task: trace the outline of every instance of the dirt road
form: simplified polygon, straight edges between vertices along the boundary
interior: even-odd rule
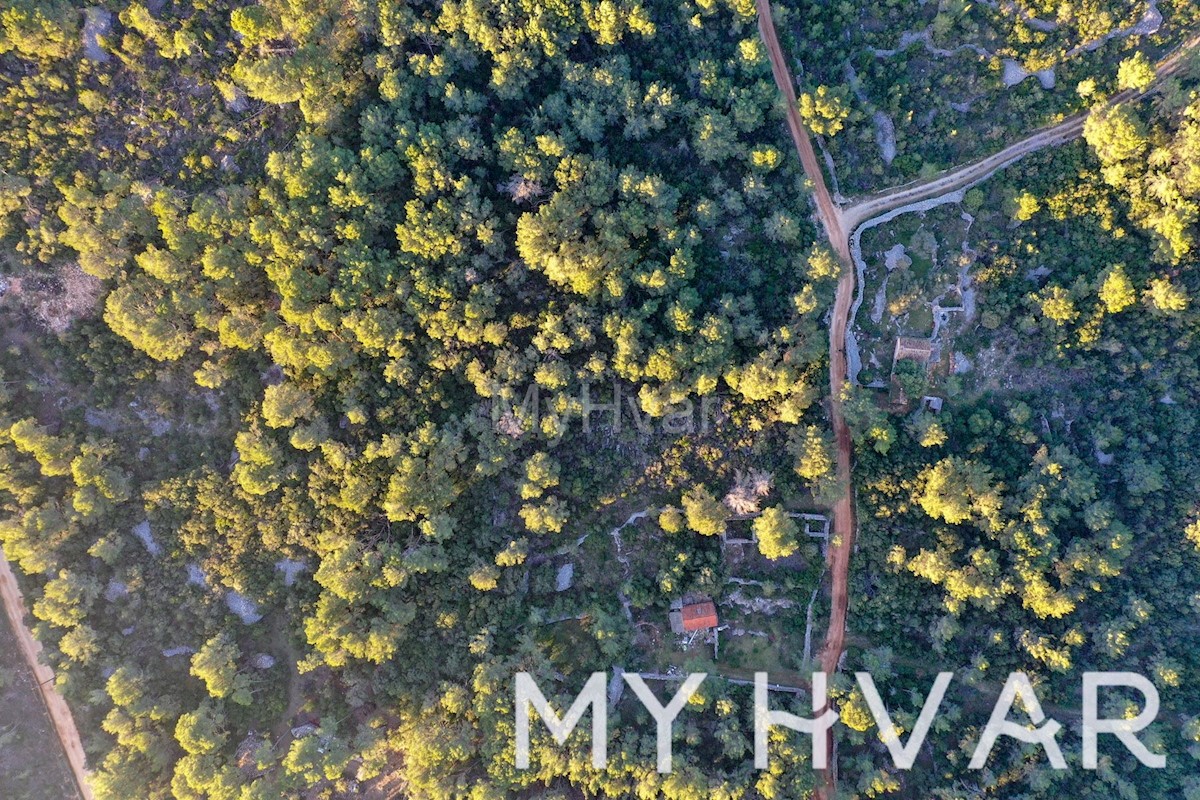
[[[845,335],[849,312],[855,291],[855,275],[851,260],[848,235],[841,214],[828,189],[812,144],[799,116],[796,93],[787,63],[778,41],[768,0],[756,0],[760,33],[768,52],[775,81],[785,100],[787,123],[805,172],[811,183],[820,218],[830,244],[842,265],[829,330],[830,412],[836,443],[836,473],[840,497],[833,508],[832,535],[827,557],[831,576],[831,613],[826,639],[820,654],[821,669],[829,675],[835,672],[843,651],[848,607],[848,577],[850,556],[853,550],[855,529],[851,472],[852,442],[842,409],[841,396],[847,373]],[[836,794],[836,763],[832,733],[827,739],[828,764],[823,787],[818,787],[816,797],[831,798]]]
[[[784,98],[788,127],[802,162],[805,173],[813,185],[814,198],[817,202],[819,215],[830,243],[847,265],[850,260],[847,234],[843,228],[840,212],[828,189],[813,146],[799,116],[797,98],[788,66],[778,41],[770,8],[769,0],[756,0],[760,34],[766,46],[775,81]]]
[[[1090,110],[1069,117],[1056,125],[1042,129],[988,157],[947,171],[929,180],[898,187],[854,201],[847,207],[837,209],[842,231],[848,237],[860,226],[893,210],[916,204],[974,186],[1030,154],[1046,148],[1060,146],[1081,136]],[[1156,65],[1157,79],[1149,88],[1141,92],[1129,90],[1118,93],[1107,101],[1108,106],[1141,98],[1157,90],[1166,79],[1175,76],[1188,67],[1190,57],[1200,43],[1200,37],[1193,37]]]
[[[1006,148],[987,158],[948,172],[929,181],[905,187],[880,195],[868,197],[843,210],[847,230],[852,232],[865,223],[896,209],[946,195],[984,181],[994,174],[1030,154],[1045,148],[1064,144],[1081,136],[1086,115],[1078,115]]]
[[[37,682],[40,693],[74,777],[81,796],[84,800],[93,800],[93,795],[87,782],[87,772],[85,754],[79,734],[69,707],[55,689],[53,671],[37,659],[42,647],[34,638],[25,624],[25,605],[12,569],[0,548],[0,593],[9,623],[17,638],[23,655]]]
[[[819,657],[822,671],[834,674],[844,650],[848,607],[848,581],[850,557],[854,547],[855,527],[851,465],[852,443],[840,399],[847,380],[846,338],[848,333],[849,313],[855,292],[855,277],[849,238],[858,227],[886,213],[972,187],[1029,154],[1048,147],[1060,146],[1081,136],[1088,112],[1080,113],[989,156],[926,181],[896,188],[858,201],[843,209],[836,204],[829,191],[811,141],[799,115],[794,84],[776,34],[769,0],[756,0],[760,35],[766,47],[775,81],[785,101],[787,124],[807,177],[810,181],[819,216],[829,243],[843,266],[829,327],[830,409],[836,444],[836,475],[841,497],[833,508],[833,535],[828,552],[831,580],[831,613],[826,639]],[[1167,79],[1185,69],[1200,40],[1196,36],[1158,63],[1156,83],[1144,92],[1124,91],[1109,99],[1109,105],[1143,97]],[[824,785],[814,792],[817,798],[832,798],[836,793],[836,762],[832,735],[827,742],[830,757]]]

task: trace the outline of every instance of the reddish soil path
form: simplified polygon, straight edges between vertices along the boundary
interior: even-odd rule
[[[93,800],[93,795],[87,781],[86,760],[81,740],[69,707],[54,687],[54,675],[51,669],[38,660],[41,646],[34,638],[25,624],[25,604],[11,567],[0,549],[0,592],[8,621],[17,638],[23,655],[33,674],[42,698],[82,798],[86,800]]]
[[[833,534],[828,553],[831,581],[831,613],[826,639],[819,657],[822,671],[833,675],[844,651],[848,605],[848,578],[850,557],[854,547],[855,527],[851,465],[852,442],[842,409],[841,396],[847,380],[846,341],[848,318],[855,291],[855,275],[850,249],[850,235],[860,225],[887,212],[975,185],[1034,151],[1061,145],[1080,136],[1088,112],[1077,114],[1032,135],[991,156],[949,171],[932,179],[900,187],[861,200],[842,210],[831,197],[809,136],[799,116],[794,84],[775,31],[769,0],[756,0],[760,33],[770,59],[774,79],[784,99],[787,123],[805,172],[810,181],[819,216],[829,242],[842,267],[830,324],[830,409],[836,444],[836,474],[841,496],[833,508]],[[1143,97],[1158,87],[1164,79],[1187,69],[1200,37],[1193,37],[1156,65],[1158,78],[1150,89],[1142,92],[1124,91],[1109,99],[1109,105]],[[834,737],[827,738],[828,763],[823,786],[818,786],[813,796],[826,800],[836,795],[836,766]]]
[[[797,97],[787,62],[779,44],[771,14],[769,0],[756,0],[760,34],[766,46],[775,81],[784,98],[786,115],[788,127],[802,162],[805,174],[810,179],[820,218],[832,247],[846,265],[851,264],[847,234],[843,229],[840,210],[829,192],[813,146],[799,116]],[[839,299],[842,288],[839,283]]]
[[[768,52],[775,81],[785,100],[787,123],[805,172],[811,183],[819,214],[829,242],[838,258],[842,268],[829,329],[830,415],[836,441],[836,475],[841,497],[833,507],[832,535],[828,552],[831,581],[831,614],[825,642],[820,655],[821,670],[828,674],[835,673],[844,648],[848,603],[848,578],[850,557],[853,550],[855,529],[851,469],[852,442],[842,409],[841,397],[847,374],[846,349],[846,325],[855,290],[855,275],[850,254],[848,235],[844,229],[840,210],[831,196],[811,142],[800,118],[794,85],[775,31],[769,0],[756,0],[760,33]],[[827,739],[828,764],[823,785],[814,794],[820,798],[832,798],[836,793],[836,761],[834,757],[834,740],[832,734]]]

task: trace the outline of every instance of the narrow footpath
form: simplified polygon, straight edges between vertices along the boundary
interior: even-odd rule
[[[41,646],[33,637],[25,622],[26,608],[12,569],[0,548],[0,592],[8,621],[18,641],[23,655],[38,685],[38,689],[83,800],[93,800],[93,795],[87,780],[88,773],[83,745],[70,710],[65,701],[55,688],[53,671],[38,660]]]

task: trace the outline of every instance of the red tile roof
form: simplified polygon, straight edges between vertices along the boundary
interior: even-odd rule
[[[704,630],[717,627],[718,619],[714,603],[710,601],[683,606],[681,610],[682,623],[684,631],[693,631]]]

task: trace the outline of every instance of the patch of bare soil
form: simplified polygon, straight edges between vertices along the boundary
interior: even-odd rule
[[[408,785],[398,773],[394,772],[376,779],[366,786],[363,794],[364,800],[392,800],[403,796]]]
[[[76,263],[59,266],[52,275],[26,275],[7,279],[7,294],[17,300],[49,331],[60,334],[68,330],[75,321],[92,315],[96,312],[103,289],[102,281],[83,272]]]
[[[48,283],[47,288],[33,293],[24,293],[26,305],[40,322],[55,333],[65,332],[75,321],[94,314],[104,287],[100,280],[79,269],[79,264],[66,264],[55,271],[53,281]]]
[[[973,390],[981,394],[992,393],[1043,391],[1055,389],[1062,390],[1087,379],[1087,372],[1080,370],[1061,369],[1051,365],[1031,367],[1021,365],[1018,360],[1023,350],[1019,337],[1013,332],[999,332],[987,347],[976,352],[971,357],[974,368],[970,375],[973,379]]]

